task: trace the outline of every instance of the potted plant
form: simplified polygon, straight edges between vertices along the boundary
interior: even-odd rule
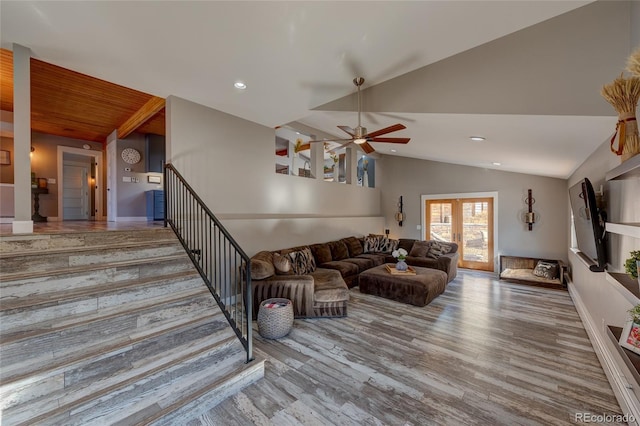
[[[628,310],[629,319],[625,324],[618,343],[623,347],[632,351],[640,355],[640,304]]]
[[[630,275],[633,278],[637,279],[640,284],[639,270],[640,272],[640,250],[636,251],[630,251],[630,257],[626,260],[625,265],[624,264],[626,273]]]

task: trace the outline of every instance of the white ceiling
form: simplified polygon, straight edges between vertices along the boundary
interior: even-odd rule
[[[336,125],[356,126],[356,114],[344,106],[330,112],[322,105],[355,92],[351,80],[358,74],[366,78],[366,86],[381,84],[380,94],[395,81],[403,82],[420,71],[470,53],[524,29],[592,2],[586,1],[455,1],[258,2],[178,1],[36,2],[3,0],[0,4],[1,42],[5,49],[15,42],[31,48],[35,58],[158,96],[176,95],[271,127],[297,121],[343,138]],[[366,114],[363,125],[373,130],[398,122],[401,116],[408,129],[388,136],[410,136],[412,141],[391,154],[389,144],[375,144],[379,153],[496,168],[492,162],[502,162],[501,169],[565,178],[612,133],[615,123],[612,113],[572,111],[569,104],[563,111],[544,114],[547,97],[538,102],[532,115],[517,106],[525,101],[517,95],[491,112],[480,107],[462,111],[450,108],[410,106],[398,92],[386,98],[393,109],[380,107],[368,109],[395,115]],[[467,138],[477,133],[488,138],[483,144],[472,144]],[[232,86],[239,79],[249,86],[244,92]],[[491,95],[478,105],[492,104]],[[457,69],[474,76],[475,69]],[[609,75],[606,66],[597,76]],[[616,60],[610,69],[621,70]],[[507,108],[512,101],[517,115]],[[607,80],[597,82],[594,92]],[[565,28],[568,39],[573,30]],[[531,87],[532,94],[541,90]]]

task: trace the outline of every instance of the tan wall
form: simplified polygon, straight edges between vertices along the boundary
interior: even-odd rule
[[[50,179],[56,179],[56,184],[48,183],[49,194],[40,196],[40,214],[47,217],[58,217],[58,188],[61,183],[57,181],[58,168],[57,167],[57,146],[65,146],[77,148],[82,148],[84,144],[89,144],[92,150],[103,151],[103,145],[100,143],[43,134],[32,132],[32,145],[35,149],[31,158],[31,169],[38,177]],[[106,206],[106,198],[103,205]],[[105,166],[101,166],[103,171]]]
[[[9,152],[11,163],[10,165],[0,165],[0,183],[14,184],[14,159],[13,138],[4,137],[0,137],[0,150],[10,151]]]

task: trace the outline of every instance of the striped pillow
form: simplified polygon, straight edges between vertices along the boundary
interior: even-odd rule
[[[291,252],[286,255],[290,260],[292,272],[296,275],[303,275],[315,271],[316,267],[315,260],[309,247],[305,247],[303,250]]]
[[[450,245],[436,241],[433,241],[430,246],[426,256],[430,258],[436,259],[441,256],[450,252],[452,248]]]

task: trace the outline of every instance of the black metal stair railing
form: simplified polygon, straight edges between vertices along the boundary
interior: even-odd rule
[[[253,359],[251,314],[252,310],[250,259],[172,164],[166,164],[164,168],[165,228],[168,224],[176,234],[246,351],[248,363]]]

